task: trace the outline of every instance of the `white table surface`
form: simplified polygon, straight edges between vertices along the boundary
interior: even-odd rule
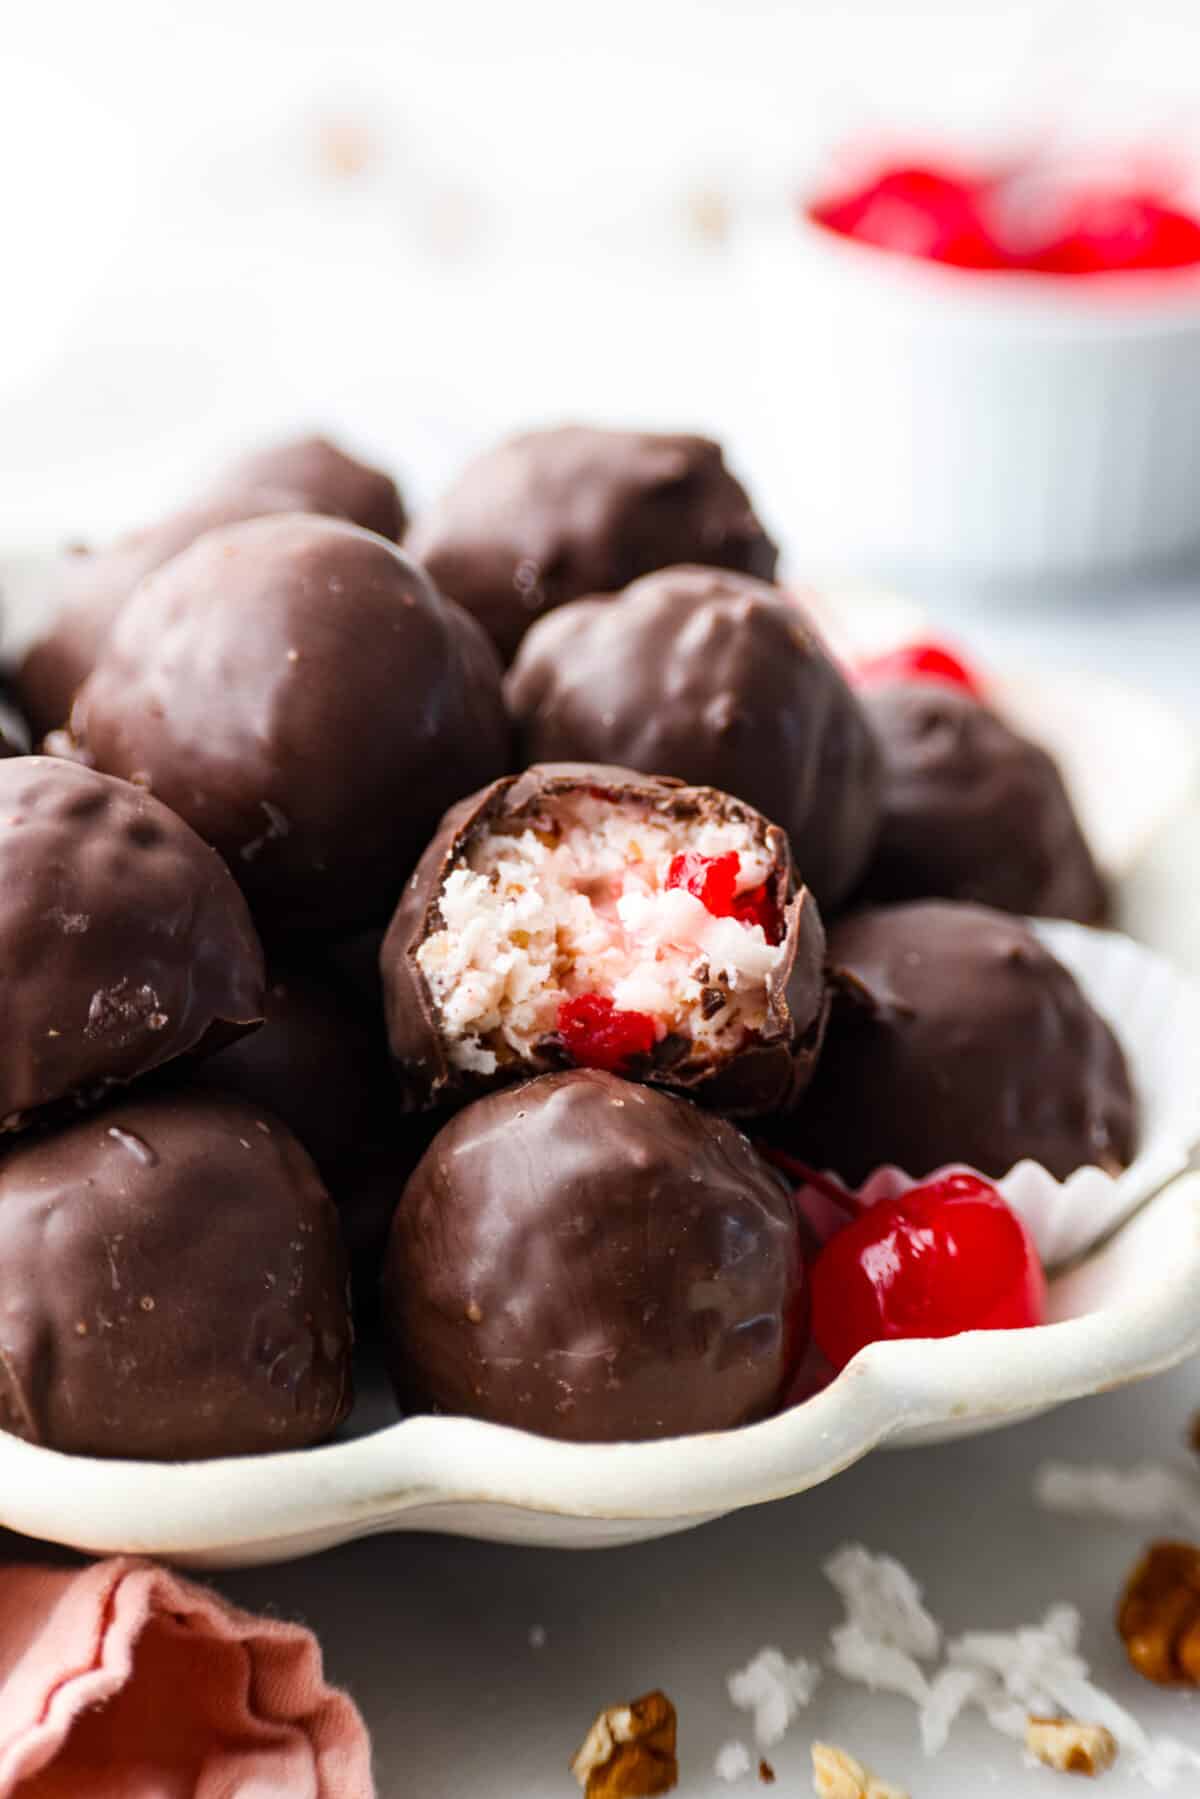
[[[403,1534],[363,1541],[305,1562],[218,1577],[218,1586],[239,1604],[302,1619],[320,1635],[332,1679],[349,1687],[371,1727],[381,1799],[563,1799],[575,1789],[565,1766],[597,1708],[661,1685],[679,1706],[683,1799],[761,1790],[752,1779],[730,1788],[712,1775],[713,1754],[725,1739],[750,1734],[725,1697],[724,1675],[767,1643],[791,1656],[819,1654],[839,1608],[819,1569],[824,1556],[846,1539],[900,1556],[926,1586],[929,1605],[950,1631],[1031,1623],[1057,1598],[1078,1604],[1085,1619],[1083,1647],[1097,1679],[1152,1727],[1184,1738],[1200,1750],[1200,1698],[1156,1691],[1128,1672],[1110,1620],[1115,1596],[1143,1537],[1137,1528],[1048,1517],[1031,1499],[1032,1473],[1045,1457],[1127,1464],[1147,1458],[1189,1462],[1183,1433],[1200,1400],[1200,1369],[1194,1363],[1138,1388],[1077,1404],[1036,1422],[942,1448],[877,1454],[822,1489],[655,1544],[601,1552],[546,1552]],[[1200,651],[1200,577],[1185,576],[1095,602],[1019,603],[923,592],[959,639],[983,656],[1094,669],[1138,680],[1193,716]],[[921,1755],[912,1706],[828,1678],[771,1758],[782,1796],[809,1792],[808,1750],[813,1736],[842,1742],[919,1799],[969,1799],[972,1794],[1046,1795],[1055,1776],[1023,1767],[1019,1750],[972,1715],[959,1721],[946,1752],[930,1762]],[[1180,866],[1200,868],[1200,822],[1166,835],[1130,893],[1135,909],[1154,899],[1169,864],[1176,892]],[[1200,929],[1178,904],[1169,935],[1200,970]],[[1100,1790],[1119,1799],[1149,1790],[1118,1766]],[[529,1642],[535,1626],[546,1632],[544,1648]],[[1173,1790],[1200,1792],[1194,1775]]]

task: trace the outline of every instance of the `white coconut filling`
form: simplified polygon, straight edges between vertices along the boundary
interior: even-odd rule
[[[555,800],[518,835],[480,834],[445,879],[439,898],[442,928],[422,942],[416,957],[437,1009],[451,1060],[460,1069],[491,1075],[501,1061],[530,1058],[537,1042],[556,1032],[562,1001],[586,994],[601,994],[619,1010],[650,1015],[658,1042],[670,1035],[685,1038],[694,1053],[715,1057],[737,1049],[765,1024],[768,980],[785,952],[769,943],[761,926],[711,914],[689,891],[665,885],[674,856],[689,851],[714,859],[733,851],[738,856],[737,894],[766,883],[772,866],[764,839],[740,818],[686,820],[583,793]]]

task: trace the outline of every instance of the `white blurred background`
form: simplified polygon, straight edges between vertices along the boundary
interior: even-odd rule
[[[0,184],[5,250],[0,288],[0,545],[17,549],[137,522],[181,495],[228,450],[270,430],[320,422],[398,465],[417,498],[441,481],[467,448],[517,424],[574,416],[709,428],[729,442],[753,484],[770,488],[741,252],[748,234],[785,229],[794,188],[832,146],[858,137],[1012,139],[1045,132],[1186,138],[1200,62],[1197,0],[1146,0],[1137,7],[1054,0],[948,0],[890,6],[883,0],[615,0],[587,8],[564,0],[209,0],[204,4],[42,2],[6,10],[0,69]]]

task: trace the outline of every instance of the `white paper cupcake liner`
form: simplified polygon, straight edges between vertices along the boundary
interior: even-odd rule
[[[993,1184],[1026,1222],[1044,1266],[1055,1269],[1099,1240],[1188,1165],[1194,1145],[1200,1144],[1200,986],[1159,955],[1123,935],[1058,921],[1030,920],[1031,926],[1048,949],[1072,972],[1095,1009],[1109,1022],[1125,1051],[1139,1106],[1138,1150],[1134,1162],[1117,1177],[1096,1166],[1080,1167],[1062,1182],[1036,1161],[1022,1160]],[[878,1168],[854,1194],[858,1202],[869,1205],[907,1190],[916,1181],[897,1167]],[[966,1164],[952,1164],[936,1173],[967,1170]]]

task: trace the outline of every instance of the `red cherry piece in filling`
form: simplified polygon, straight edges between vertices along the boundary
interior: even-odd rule
[[[623,1073],[633,1058],[647,1054],[653,1049],[657,1035],[654,1018],[641,1012],[618,1010],[611,998],[595,993],[588,993],[562,1001],[558,1014],[558,1032],[567,1051],[578,1066],[600,1069],[613,1073]]]
[[[943,645],[933,641],[917,641],[860,661],[853,668],[854,679],[863,686],[895,681],[937,681],[962,689],[978,700],[986,699],[982,678],[962,659]]]
[[[821,224],[844,235],[904,255],[963,267],[992,268],[1007,266],[1007,258],[985,223],[977,184],[931,168],[893,168],[845,198],[812,206],[811,215]]]
[[[1046,1281],[1025,1225],[991,1184],[974,1175],[956,1174],[925,1182],[895,1199],[870,1206],[826,1243],[811,1269],[812,1334],[821,1351],[836,1368],[844,1367],[865,1344],[882,1339],[947,1337],[964,1331],[1021,1328],[1044,1322]]]
[[[706,856],[698,852],[687,851],[676,855],[669,866],[666,884],[667,889],[682,888],[701,901],[707,911],[715,917],[733,917],[747,926],[760,925],[768,942],[773,944],[779,942],[780,926],[778,912],[765,883],[737,894],[736,885],[739,869],[739,859],[735,851],[716,857]]]
[[[1200,222],[1152,198],[1139,194],[1098,191],[1082,196],[1071,209],[1057,236],[1030,257],[1027,266],[1044,272],[1082,274],[1179,268],[1200,264]]]

